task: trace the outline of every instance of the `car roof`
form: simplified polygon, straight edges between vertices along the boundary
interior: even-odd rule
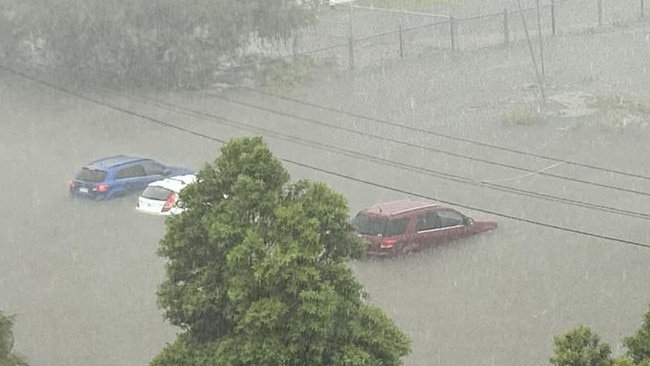
[[[155,186],[165,188],[173,191],[178,193],[187,185],[192,183],[196,181],[196,176],[192,174],[187,174],[189,175],[174,176],[150,183],[149,186]]]
[[[150,159],[135,156],[125,155],[116,155],[114,156],[108,157],[96,160],[86,165],[87,168],[102,170],[111,169],[109,168],[133,162],[147,160],[152,160]]]
[[[417,209],[431,207],[443,207],[436,203],[428,201],[413,199],[404,199],[402,200],[395,201],[379,204],[365,209],[361,212],[368,214],[378,216],[386,216],[386,217]]]

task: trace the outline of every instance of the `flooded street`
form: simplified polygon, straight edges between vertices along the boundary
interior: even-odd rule
[[[109,202],[86,202],[69,198],[66,185],[83,163],[121,153],[147,156],[169,164],[199,168],[219,153],[220,141],[245,134],[263,134],[276,156],[302,164],[284,163],[294,179],[304,178],[325,181],[348,198],[352,214],[367,206],[416,194],[465,206],[459,209],[473,217],[498,220],[498,230],[400,259],[352,263],[355,272],[370,294],[372,302],[382,307],[413,340],[413,353],[405,359],[405,365],[458,365],[545,366],[552,353],[552,337],[578,324],[588,324],[618,351],[623,337],[633,334],[650,300],[650,248],[594,237],[599,235],[649,245],[650,180],[612,173],[617,170],[650,177],[648,131],[627,130],[622,132],[587,125],[565,132],[570,122],[558,118],[532,126],[502,126],[499,121],[505,104],[527,93],[516,88],[532,79],[523,46],[511,51],[477,51],[445,64],[436,58],[401,61],[404,70],[371,69],[294,92],[292,98],[397,123],[405,128],[247,91],[226,94],[238,104],[207,93],[155,96],[163,104],[124,95],[83,94],[109,105],[100,105],[46,87],[4,71],[0,72],[0,166],[3,178],[0,200],[5,205],[0,220],[0,310],[17,316],[15,329],[16,351],[26,356],[33,366],[145,366],[178,331],[164,322],[156,303],[156,288],[163,278],[163,260],[154,253],[164,232],[164,219],[135,213],[136,195]],[[618,85],[610,92],[637,91],[650,80],[647,74],[615,72],[616,56],[604,56],[599,63],[600,82],[580,84],[590,60],[582,53],[597,52],[597,43],[576,36],[556,41],[547,52],[556,59],[549,67],[556,94],[575,89],[604,93],[604,86]],[[561,163],[424,133],[422,129],[526,152],[556,157]],[[563,179],[480,162],[478,158],[572,178]],[[647,53],[647,43],[640,43],[637,54],[628,52],[630,65]],[[610,169],[596,170],[569,164],[573,161]],[[567,50],[582,44],[584,52],[571,57]],[[624,33],[619,37],[637,45],[639,39]],[[459,157],[432,152],[431,148],[463,155]],[[615,38],[610,46],[633,47]],[[486,73],[469,73],[483,63]],[[534,197],[522,191],[543,193],[547,198]],[[433,61],[440,62],[437,69],[422,66]],[[508,75],[499,65],[510,65]]]

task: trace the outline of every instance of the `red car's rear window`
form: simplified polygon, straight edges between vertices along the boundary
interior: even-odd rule
[[[384,234],[388,220],[387,218],[359,213],[352,221],[352,225],[356,228],[357,233],[365,235],[375,235]]]

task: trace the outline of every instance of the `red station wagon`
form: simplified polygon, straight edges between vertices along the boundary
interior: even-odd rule
[[[415,200],[402,200],[379,205],[360,211],[352,221],[358,235],[369,241],[366,253],[368,257],[388,257],[417,251],[454,240],[494,229],[497,227],[497,223],[492,221],[478,221],[466,216],[452,208],[430,202]]]

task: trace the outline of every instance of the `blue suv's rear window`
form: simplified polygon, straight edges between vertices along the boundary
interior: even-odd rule
[[[85,167],[77,174],[76,179],[82,181],[88,182],[99,183],[104,181],[106,177],[106,172],[101,170],[91,169]]]

